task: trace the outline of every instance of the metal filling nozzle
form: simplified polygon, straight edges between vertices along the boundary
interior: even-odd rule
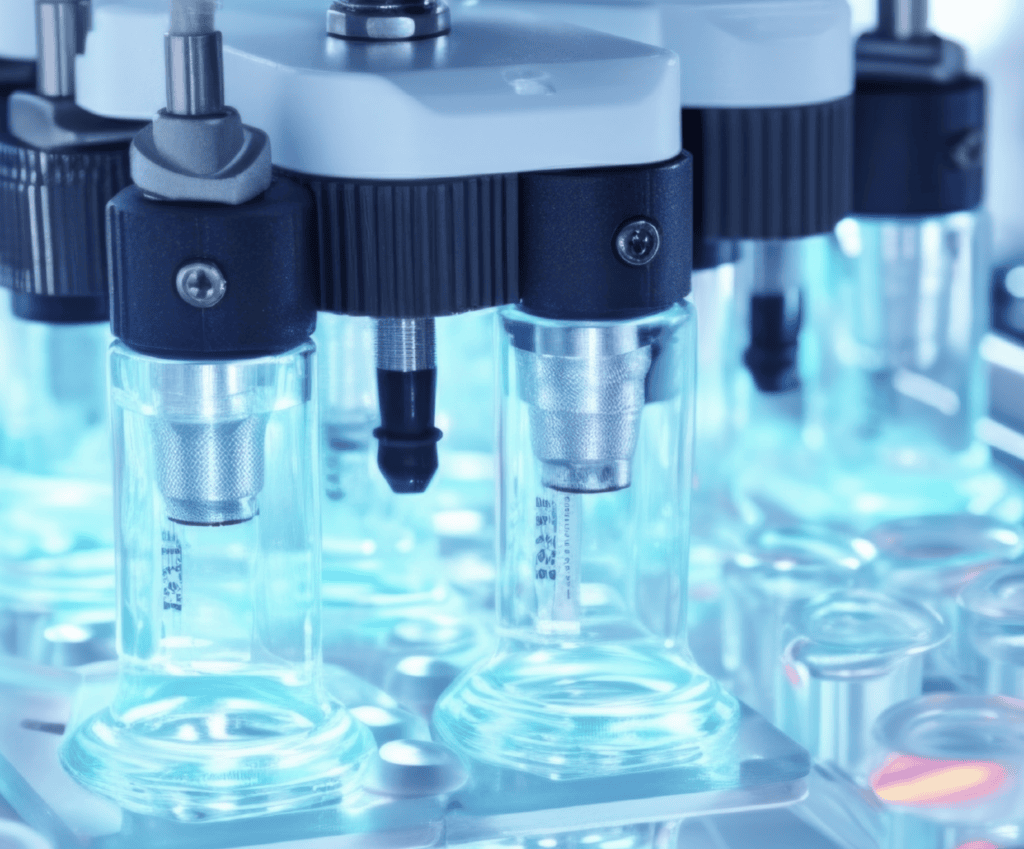
[[[562,326],[542,327],[506,319],[515,351],[519,397],[530,406],[530,426],[532,450],[541,463],[543,485],[563,492],[596,493],[624,489],[631,484],[631,466],[638,439],[641,410],[650,393],[649,379],[656,356],[655,340],[645,338],[635,325],[616,324],[568,327]]]
[[[443,434],[434,425],[436,390],[435,322],[433,318],[383,318],[376,321],[376,347],[377,377],[381,424],[373,433],[378,440],[378,466],[393,491],[397,493],[417,493],[425,491],[438,467],[437,443]]]
[[[252,392],[259,387],[259,375],[248,365],[230,363],[186,363],[164,365],[160,373],[163,406],[151,423],[158,487],[164,499],[168,519],[181,524],[213,526],[235,524],[252,519],[257,511],[257,498],[264,484],[264,440],[268,413],[254,411],[251,404]]]

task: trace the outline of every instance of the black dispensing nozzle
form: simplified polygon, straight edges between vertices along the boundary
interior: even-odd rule
[[[797,365],[799,336],[802,318],[802,298],[798,289],[784,292],[752,295],[750,303],[750,342],[743,358],[758,389],[766,393],[782,393],[798,388],[800,384],[799,372]]]
[[[432,318],[384,318],[377,321],[376,336],[377,379],[381,425],[373,432],[378,441],[378,466],[393,492],[404,494],[424,492],[438,468],[437,444],[443,434],[434,425],[436,390],[436,363],[434,322]]]

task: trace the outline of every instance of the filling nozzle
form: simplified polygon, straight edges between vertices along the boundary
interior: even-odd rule
[[[856,69],[858,79],[873,78],[924,80],[935,82],[946,82],[963,74],[966,67],[966,53],[960,45],[937,36],[928,29],[928,0],[878,0],[878,23],[876,29],[858,37],[856,52]]]
[[[378,440],[378,467],[395,493],[424,493],[438,467],[437,444],[443,433],[434,426],[437,372],[436,368],[435,323],[433,318],[381,318],[376,321],[376,359],[378,392],[381,424],[373,433]]]
[[[641,411],[647,398],[655,345],[632,323],[604,323],[593,325],[535,325],[508,318],[507,323],[514,347],[519,396],[529,407],[532,450],[541,464],[542,485],[564,493],[601,493],[630,487],[632,462],[637,444]]]
[[[771,240],[752,243],[749,272],[753,277],[750,284],[749,323],[749,343],[742,357],[758,389],[767,393],[782,393],[798,388],[800,384],[798,368],[798,345],[802,319],[800,244],[799,240]]]
[[[878,32],[894,39],[901,40],[930,36],[928,28],[928,0],[878,0]]]
[[[258,513],[257,500],[264,483],[264,439],[268,417],[266,413],[252,411],[248,402],[259,387],[261,375],[246,363],[165,363],[159,372],[163,407],[151,424],[158,485],[169,519],[177,524],[211,526],[230,525],[248,521]]]

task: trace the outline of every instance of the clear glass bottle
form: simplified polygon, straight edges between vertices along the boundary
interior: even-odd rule
[[[395,664],[407,655],[453,657],[476,656],[477,634],[472,624],[465,622],[446,582],[438,550],[438,540],[431,525],[435,502],[433,486],[425,493],[394,494],[377,467],[377,441],[372,432],[379,425],[373,319],[325,314],[320,315],[314,339],[318,348],[321,414],[323,561],[324,650],[327,659],[344,665],[379,685],[384,685]]]
[[[114,564],[110,445],[104,360],[111,336],[106,322],[53,323],[21,318],[12,312],[12,296],[3,290],[0,309],[0,453],[0,645],[4,651],[39,663],[60,662],[57,637],[62,629],[78,629],[81,640],[112,628],[114,605]],[[87,653],[79,661],[103,657]]]
[[[741,525],[727,521],[734,514],[728,494],[726,460],[733,439],[731,394],[728,390],[730,345],[732,334],[736,264],[725,262],[714,267],[694,270],[691,279],[691,299],[697,315],[697,382],[689,581],[690,611],[690,628],[695,627],[694,617],[700,615],[717,598],[724,550],[735,549]]]
[[[782,528],[768,527],[748,538],[743,550],[728,558],[723,568],[721,629],[722,665],[733,689],[746,703],[769,718],[775,717],[774,682],[786,643],[786,627],[809,601],[830,591],[870,585],[874,574],[875,547],[865,539],[813,525],[796,525]]]
[[[866,535],[877,548],[879,585],[889,593],[910,596],[930,604],[951,624],[957,621],[957,599],[963,589],[973,581],[1024,554],[1024,535],[1020,527],[988,517],[961,513],[952,516],[938,515],[894,520],[877,525]],[[928,655],[928,674],[958,678],[953,648],[950,644],[949,649]]]
[[[117,341],[110,358],[117,531],[119,677],[112,703],[70,729],[60,750],[62,764],[81,784],[131,810],[189,820],[239,817],[331,803],[353,786],[373,745],[371,735],[325,692],[321,678],[319,496],[317,482],[315,353],[308,343],[281,355],[241,361],[177,361],[143,356]]]
[[[949,626],[929,607],[910,599],[893,597],[873,590],[856,589],[831,592],[810,601],[788,622],[788,641],[775,668],[776,725],[808,750],[815,760],[837,767],[849,776],[863,779],[872,747],[872,726],[881,713],[893,705],[922,694],[923,656],[949,637]]]
[[[680,305],[653,316],[618,322],[560,321],[534,317],[515,307],[502,311],[498,619],[499,644],[494,654],[462,675],[439,700],[432,719],[439,738],[468,757],[561,780],[686,767],[706,776],[729,765],[720,755],[733,741],[739,705],[692,661],[686,645],[686,579],[696,330],[692,306]]]
[[[837,467],[836,484],[860,525],[893,517],[964,512],[999,514],[1004,506],[1014,513],[1002,517],[1016,521],[1019,499],[1011,497],[1014,487],[990,462],[989,451],[974,432],[988,405],[978,343],[988,323],[988,221],[981,209],[920,218],[853,217],[835,227],[835,274],[825,295],[827,316],[818,331],[827,364],[821,386],[826,440]]]
[[[1002,697],[955,694],[934,694],[897,704],[882,714],[875,725],[876,753],[868,784],[888,811],[888,849],[1008,849],[1019,846],[1024,835],[1024,778],[1019,767],[1024,761],[1024,706],[1019,700]]]
[[[973,687],[983,692],[1024,699],[1024,562],[1018,561],[1010,565],[987,572],[968,583],[958,597],[957,628],[959,669],[965,680]]]

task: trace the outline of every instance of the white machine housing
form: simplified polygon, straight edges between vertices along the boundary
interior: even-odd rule
[[[452,12],[465,15],[502,13],[512,19],[559,20],[668,48],[680,56],[681,105],[687,108],[763,108],[796,106],[831,101],[851,94],[854,82],[853,53],[850,40],[851,14],[847,0],[581,0],[574,2],[543,0],[463,0]]]
[[[223,35],[226,102],[239,110],[245,122],[269,133],[275,165],[303,173],[355,179],[408,180],[650,163],[671,159],[681,151],[678,59],[666,50],[561,23],[526,22],[476,14],[455,17],[451,34],[437,39],[394,43],[347,42],[326,34],[326,4],[292,0],[246,6],[245,12],[229,1],[216,17]],[[150,118],[165,104],[163,38],[169,20],[165,3],[93,0],[93,26],[77,65],[77,102],[86,109],[111,117]],[[642,128],[644,132],[621,132],[622,128]]]

